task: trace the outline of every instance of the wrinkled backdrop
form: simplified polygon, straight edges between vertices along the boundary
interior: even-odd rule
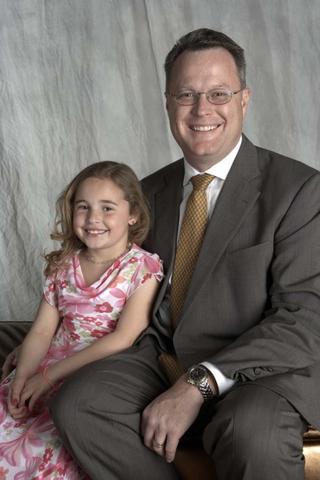
[[[80,169],[93,162],[107,159],[126,162],[134,168],[140,177],[178,158],[180,153],[170,136],[164,106],[164,84],[163,63],[165,55],[179,37],[191,29],[206,27],[222,30],[231,36],[246,49],[248,68],[248,81],[253,93],[245,130],[249,138],[260,145],[297,158],[319,169],[320,135],[320,0],[21,0],[0,0],[0,242],[0,320],[31,320],[41,295],[43,261],[40,254],[53,248],[49,235],[53,223],[55,199],[65,185]]]

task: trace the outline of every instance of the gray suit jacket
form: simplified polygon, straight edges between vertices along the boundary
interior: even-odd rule
[[[258,382],[286,397],[311,424],[320,428],[320,173],[304,164],[255,146],[244,136],[240,150],[225,182],[208,225],[200,254],[186,298],[178,325],[173,335],[173,343],[177,356],[185,367],[206,360],[214,364],[227,376],[239,382]],[[157,315],[167,285],[174,254],[184,171],[182,159],[143,179],[142,184],[151,207],[152,227],[144,246],[149,250],[158,253],[163,260],[167,274],[155,306],[155,314],[149,332],[156,334],[164,346],[171,335],[167,325]]]

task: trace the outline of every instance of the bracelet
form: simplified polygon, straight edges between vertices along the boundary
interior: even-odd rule
[[[40,367],[40,372],[43,378],[50,387],[53,387],[54,385],[49,378],[47,374],[48,368],[48,366],[44,367]]]

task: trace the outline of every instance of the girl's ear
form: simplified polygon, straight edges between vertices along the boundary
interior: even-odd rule
[[[136,224],[137,220],[137,218],[135,217],[131,217],[128,222],[128,223],[131,227],[132,225]]]
[[[129,214],[129,218],[128,222],[129,226],[132,226],[136,224],[139,218],[139,213],[136,208],[133,208]]]

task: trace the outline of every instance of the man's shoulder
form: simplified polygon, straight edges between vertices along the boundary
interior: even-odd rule
[[[167,165],[141,179],[142,187],[148,189],[154,187],[159,187],[159,185],[167,179],[178,179],[183,173],[184,166],[183,165],[183,158]]]
[[[314,168],[300,160],[295,159],[273,150],[255,145],[246,138],[245,141],[245,146],[247,151],[254,152],[260,171],[265,173],[268,177],[274,175],[284,175],[288,178],[295,178],[306,179],[313,176],[320,176],[320,171]]]
[[[295,173],[309,175],[319,174],[320,172],[316,169],[307,164],[300,160],[295,159],[275,151],[264,148],[263,147],[255,146],[257,152],[258,160],[261,166],[265,166],[279,170],[287,170],[289,174],[290,172]]]

